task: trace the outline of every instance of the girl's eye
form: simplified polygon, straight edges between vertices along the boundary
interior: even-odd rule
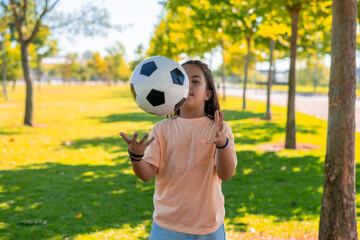
[[[197,84],[200,82],[196,80],[193,80],[192,83]]]

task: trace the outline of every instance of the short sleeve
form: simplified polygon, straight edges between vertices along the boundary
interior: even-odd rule
[[[160,136],[157,125],[155,125],[151,131],[149,135],[149,139],[152,139],[150,138],[155,137],[154,141],[146,148],[143,160],[156,167],[159,168],[160,164],[161,151],[160,146],[159,138]]]

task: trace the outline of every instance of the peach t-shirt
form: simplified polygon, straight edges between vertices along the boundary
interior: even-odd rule
[[[221,190],[221,181],[216,174],[215,155],[216,148],[214,143],[208,144],[207,141],[214,137],[215,131],[215,122],[206,116],[201,118],[187,119],[178,117],[166,119],[157,123],[150,133],[150,137],[154,136],[155,140],[147,149],[144,158],[145,161],[157,167],[158,169],[155,183],[154,204],[155,209],[153,215],[154,221],[161,227],[171,230],[191,234],[207,234],[216,231],[224,221],[225,212],[224,203],[224,197]],[[229,139],[228,150],[232,152],[233,161],[237,163],[233,134],[229,125],[224,121],[226,134]]]

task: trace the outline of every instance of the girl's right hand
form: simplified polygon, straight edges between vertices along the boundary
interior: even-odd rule
[[[145,142],[148,137],[148,134],[146,133],[144,137],[138,142],[137,141],[138,134],[139,133],[135,132],[131,140],[125,133],[121,132],[119,134],[125,141],[128,145],[128,148],[130,152],[135,154],[140,155],[144,154],[145,150],[155,139],[153,136],[149,141]]]

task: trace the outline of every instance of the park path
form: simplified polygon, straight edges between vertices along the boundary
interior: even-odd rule
[[[296,111],[316,117],[328,121],[328,96],[319,94],[308,94],[296,93],[295,104]],[[285,107],[287,106],[287,92],[272,91],[271,98],[271,104],[273,105]],[[259,101],[266,102],[266,90],[262,89],[247,89],[246,95],[247,99]],[[356,131],[360,132],[360,99],[359,96],[356,100],[355,115],[356,127]],[[226,91],[226,95],[242,97],[242,88],[231,86],[227,86]],[[222,94],[222,87],[219,93]]]

